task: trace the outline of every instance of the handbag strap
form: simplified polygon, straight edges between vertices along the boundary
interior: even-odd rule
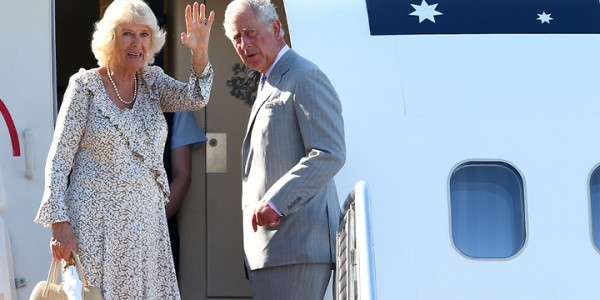
[[[83,268],[78,255],[75,251],[72,251],[72,255],[75,261],[76,267],[81,281],[84,286],[87,285],[91,285],[89,281],[87,279],[83,270]]]
[[[58,278],[58,274],[60,262],[53,258],[50,267],[48,274],[47,280],[42,295],[43,297],[47,298],[48,292],[49,284],[52,283],[56,284]],[[82,283],[82,299],[85,299],[85,286],[90,284],[90,283],[85,276],[82,265],[79,258],[78,254],[74,250],[71,254],[75,261],[75,265],[80,279]],[[62,274],[61,277],[62,279]]]
[[[48,293],[49,284],[52,283],[56,283],[57,278],[58,274],[58,268],[59,262],[53,258],[49,270],[47,279],[46,284],[42,293],[43,297],[47,297]]]

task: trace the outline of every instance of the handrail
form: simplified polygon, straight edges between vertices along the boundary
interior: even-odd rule
[[[371,215],[370,195],[367,183],[363,181],[358,181],[355,186],[346,199],[343,206],[343,218],[337,233],[336,296],[338,300],[371,299],[377,299],[376,290],[375,258],[374,253],[374,244]]]
[[[5,105],[1,98],[0,101],[0,112],[2,115],[5,121],[8,128],[9,133],[13,150],[13,156],[20,156],[20,152],[19,139],[13,120],[8,109]]]

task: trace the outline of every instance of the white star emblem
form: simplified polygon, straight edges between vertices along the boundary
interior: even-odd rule
[[[444,14],[435,10],[438,4],[428,5],[428,3],[424,0],[422,0],[422,2],[420,6],[412,4],[410,5],[416,10],[408,15],[410,15],[419,17],[419,23],[420,23],[426,19],[430,20],[431,22],[435,23],[435,16],[442,15]]]
[[[553,20],[553,18],[551,16],[551,14],[546,14],[544,11],[542,14],[538,14],[538,16],[537,20],[540,20],[543,25],[543,23],[547,23],[549,24],[551,20]]]

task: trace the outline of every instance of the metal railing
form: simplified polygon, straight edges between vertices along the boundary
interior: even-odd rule
[[[337,300],[350,300],[359,299],[363,300],[377,299],[376,290],[374,247],[372,232],[371,211],[370,198],[368,186],[365,181],[358,181],[355,186],[346,199],[343,206],[343,218],[337,233],[337,248],[336,280],[335,284],[336,288],[336,296]]]

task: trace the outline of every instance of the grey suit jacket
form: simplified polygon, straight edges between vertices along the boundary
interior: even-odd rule
[[[340,219],[340,206],[333,178],[345,163],[345,145],[341,103],[332,85],[324,73],[315,65],[290,49],[275,65],[257,98],[253,106],[242,148],[243,193],[242,197],[244,245],[247,262],[251,270],[269,267],[302,263],[335,262],[335,238]],[[253,232],[251,225],[253,210],[260,200],[271,201],[284,214],[278,228],[259,227],[257,232]]]

